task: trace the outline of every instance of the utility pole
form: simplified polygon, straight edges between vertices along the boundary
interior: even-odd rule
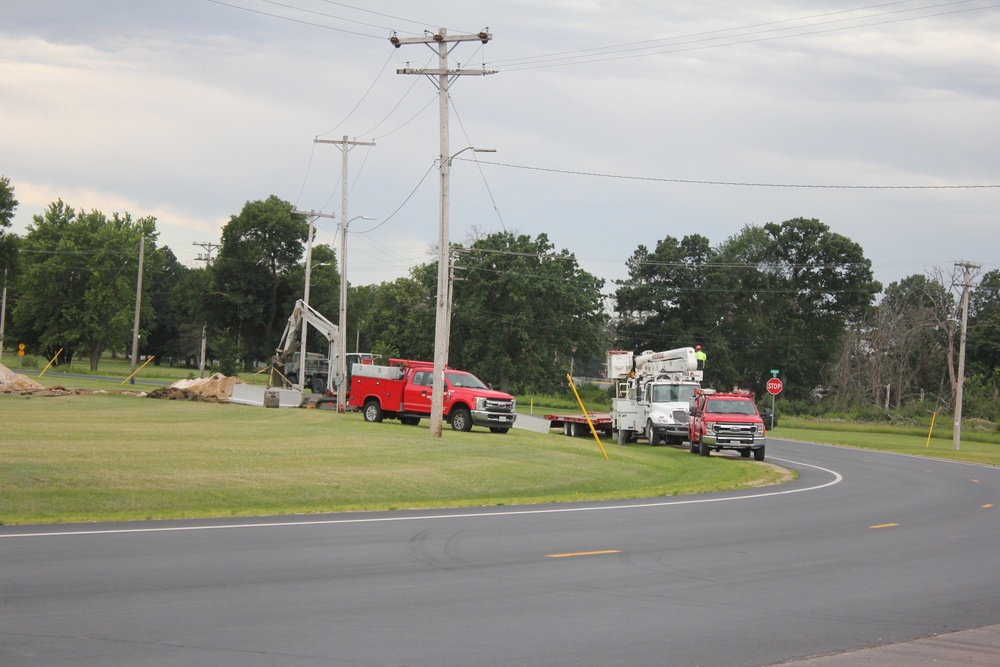
[[[327,143],[339,145],[342,153],[342,182],[341,215],[342,245],[341,249],[342,263],[340,270],[340,280],[341,284],[340,295],[338,346],[338,356],[337,405],[338,413],[343,413],[347,410],[345,404],[346,390],[345,384],[347,375],[346,368],[346,270],[343,262],[346,258],[345,246],[347,226],[350,220],[348,216],[348,155],[351,147],[360,145],[369,146],[374,146],[375,142],[367,142],[349,141],[345,134],[340,141],[314,139],[314,143]]]
[[[7,294],[7,269],[5,266],[4,273],[4,282],[2,294],[2,303],[0,303],[0,361],[2,361],[4,338]]]
[[[134,385],[137,365],[139,342],[140,311],[141,305],[141,296],[143,277],[144,251],[144,235],[140,235],[140,240],[137,281],[134,320],[131,366],[131,374],[129,378],[129,383]]]
[[[971,269],[979,269],[981,265],[967,262],[958,262],[955,266],[964,268],[963,293],[961,304],[962,311],[961,320],[960,343],[957,383],[956,387],[953,432],[953,447],[957,452],[960,448],[962,415],[963,407],[963,395],[965,375],[965,364],[968,316],[969,294],[971,287]]]
[[[311,278],[311,259],[314,231],[314,221],[320,217],[334,219],[334,214],[324,214],[313,211],[306,212],[295,210],[292,213],[307,215],[309,219],[309,224],[307,240],[305,268],[303,302],[307,308],[309,304],[309,298]],[[305,377],[307,346],[308,319],[303,313],[300,344],[299,361],[299,371],[298,386],[300,391],[305,392]],[[338,338],[341,336],[338,331]]]
[[[204,261],[207,269],[211,265],[212,259],[212,252],[216,249],[222,248],[219,244],[214,244],[210,242],[194,242],[193,245],[201,247],[205,250],[205,254],[199,254],[194,261]],[[204,378],[204,374],[206,362],[207,342],[207,324],[203,324],[199,362],[199,378]]]
[[[440,137],[439,167],[440,171],[440,221],[437,296],[430,432],[432,438],[441,438],[444,398],[444,371],[447,364],[450,333],[450,244],[449,221],[450,194],[449,189],[451,160],[449,145],[449,85],[460,76],[467,75],[483,76],[496,73],[496,70],[449,69],[448,56],[458,43],[468,41],[479,41],[486,45],[492,37],[487,28],[477,34],[459,35],[448,35],[445,29],[441,27],[436,34],[412,38],[399,38],[394,34],[389,41],[397,48],[404,44],[424,44],[433,50],[436,46],[439,67],[432,69],[401,68],[396,71],[400,74],[422,74],[437,85],[439,93]]]

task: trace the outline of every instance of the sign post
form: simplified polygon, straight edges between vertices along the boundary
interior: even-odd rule
[[[775,370],[771,370],[772,378],[767,381],[766,385],[766,389],[772,396],[771,431],[774,427],[775,403],[775,397],[783,391],[783,383],[777,376],[779,371]]]

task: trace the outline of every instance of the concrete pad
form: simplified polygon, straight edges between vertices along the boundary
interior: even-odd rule
[[[541,416],[535,415],[528,415],[519,413],[512,427],[540,433],[549,433],[551,425],[550,421]]]
[[[956,667],[994,667],[1000,663],[1000,626],[989,626],[981,628],[939,635],[907,642],[785,663],[781,663],[781,667],[884,667],[890,665],[897,665],[909,667],[926,667],[946,665]]]

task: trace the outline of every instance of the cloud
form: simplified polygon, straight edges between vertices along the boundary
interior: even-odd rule
[[[377,146],[349,152],[350,212],[379,218],[379,228],[348,240],[357,258],[351,283],[388,281],[431,259],[438,236],[438,178],[433,166],[440,149],[437,88],[424,77],[396,74],[396,68],[435,66],[436,55],[422,44],[393,49],[386,39],[393,29],[421,35],[421,27],[448,27],[453,34],[491,28],[493,42],[460,44],[450,62],[501,70],[487,77],[459,77],[451,91],[450,151],[471,145],[495,148],[482,165],[456,159],[452,176],[452,240],[460,241],[474,228],[547,235],[557,248],[574,251],[584,268],[609,281],[625,277],[625,261],[638,245],[699,232],[718,244],[750,224],[814,216],[864,246],[883,283],[961,258],[989,262],[999,190],[843,190],[685,184],[661,179],[813,185],[923,185],[1000,184],[1000,72],[1000,11],[981,0],[961,5],[978,11],[937,16],[931,0],[862,9],[837,3],[804,10],[801,3],[718,0],[702,3],[476,0],[427,9],[396,1],[381,3],[376,14],[311,0],[275,4],[236,0],[233,7],[193,0],[173,2],[6,0],[0,34],[0,173],[10,178],[21,204],[14,223],[22,228],[57,197],[78,208],[156,216],[162,239],[183,262],[195,260],[194,242],[217,241],[221,226],[247,202],[275,194],[303,209],[339,210],[342,154],[335,146],[312,143],[314,138],[374,140]]]

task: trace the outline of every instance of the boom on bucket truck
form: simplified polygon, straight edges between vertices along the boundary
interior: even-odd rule
[[[616,396],[612,400],[612,430],[617,431],[619,444],[624,444],[644,436],[653,447],[661,443],[680,444],[688,437],[689,406],[703,378],[703,371],[699,370],[694,347],[685,347],[660,352],[646,351],[638,355],[628,351],[611,351],[607,353],[607,370],[609,378],[616,383]]]
[[[274,365],[282,367],[285,375],[289,380],[298,378],[300,358],[300,343],[299,339],[303,320],[322,334],[329,342],[329,351],[327,357],[317,354],[306,354],[305,365],[305,385],[310,387],[314,393],[330,393],[333,387],[339,385],[337,355],[339,335],[339,328],[311,306],[298,299],[290,316],[273,360]]]

